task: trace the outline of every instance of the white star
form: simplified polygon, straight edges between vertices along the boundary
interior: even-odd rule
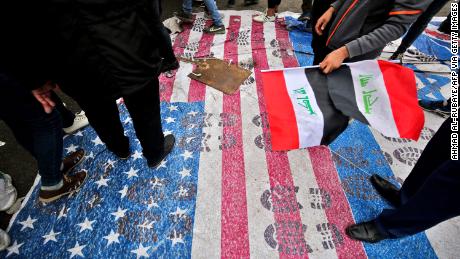
[[[176,211],[169,214],[172,215],[177,219],[178,219],[183,217],[187,211],[188,210],[183,210],[179,207],[177,207]]]
[[[188,115],[195,116],[199,113],[195,111],[190,111],[192,112],[187,113]]]
[[[49,232],[49,234],[43,236],[41,236],[45,239],[43,244],[45,244],[50,241],[52,241],[57,242],[56,237],[57,235],[61,233],[62,232],[59,232],[55,233],[53,229]]]
[[[127,194],[128,188],[129,187],[125,185],[122,190],[118,191],[121,195],[121,199],[125,197]]]
[[[84,231],[85,230],[93,230],[92,225],[95,221],[96,220],[91,221],[87,220],[89,219],[85,217],[85,218],[84,222],[78,224],[76,225],[80,226],[80,233]]]
[[[148,229],[149,230],[153,228],[154,221],[149,222],[146,220],[145,219],[144,223],[137,225],[139,227],[144,229]]]
[[[137,249],[133,250],[131,250],[131,253],[133,253],[137,255],[137,258],[144,257],[149,257],[149,254],[147,252],[151,247],[152,246],[143,247],[142,243],[141,245],[140,243],[139,246]]]
[[[183,170],[177,173],[181,175],[181,179],[185,178],[183,177],[191,176],[190,172],[192,171],[188,169],[185,168],[185,167],[182,169]]]
[[[181,155],[184,159],[185,161],[190,158],[193,158],[193,153],[188,151],[189,150],[184,150],[186,151],[182,154]]]
[[[24,221],[17,222],[22,225],[21,231],[22,231],[27,228],[35,229],[34,228],[33,223],[38,219],[32,219],[29,214],[27,219]]]
[[[168,108],[170,112],[175,111],[179,110],[178,109],[178,107],[174,105],[170,105]]]
[[[167,124],[174,122],[175,122],[175,118],[169,117],[168,116],[165,120]]]
[[[172,237],[170,238],[169,238],[172,242],[172,246],[174,247],[177,243],[181,243],[184,244],[183,236],[175,230],[174,229],[174,233]]]
[[[158,165],[157,169],[160,168],[164,167],[165,169],[166,167],[167,159],[166,161],[165,159],[161,161],[160,164],[161,165]]]
[[[97,137],[95,139],[91,140],[94,144],[96,146],[100,145],[104,145],[104,144],[100,139],[97,135]]]
[[[64,218],[62,217],[67,217],[67,209],[65,205],[64,205],[60,211],[57,219]]]
[[[16,239],[13,244],[12,246],[11,244],[11,246],[7,248],[8,252],[6,256],[7,257],[14,253],[15,254],[19,255],[20,254],[19,249],[24,243],[22,243],[18,244]]]
[[[116,161],[109,159],[108,160],[105,165],[106,168],[110,167],[112,168],[116,167],[115,166]]]
[[[123,218],[124,217],[127,210],[128,209],[122,210],[119,206],[118,209],[116,212],[111,213],[111,215],[115,216],[115,220],[116,222],[119,218]]]
[[[91,150],[90,154],[86,155],[87,160],[88,159],[90,158],[94,159],[95,157],[93,152]]]
[[[142,152],[139,152],[137,149],[131,156],[135,162],[137,159],[141,159],[142,157]]]
[[[124,123],[125,124],[132,122],[132,119],[129,117],[128,117],[123,121]]]
[[[103,178],[103,176],[101,176],[99,180],[95,182],[98,186],[97,189],[98,189],[102,186],[106,186],[106,187],[108,186],[107,182],[111,179],[109,178]]]
[[[132,166],[129,171],[123,173],[127,175],[128,179],[132,177],[138,177],[137,172],[140,170],[135,170]]]
[[[77,255],[83,257],[84,257],[83,252],[82,254],[82,250],[85,246],[86,248],[86,245],[80,246],[82,245],[79,245],[78,241],[77,241],[74,247],[70,249],[66,250],[71,253],[70,258],[72,258]]]
[[[188,189],[183,187],[184,186],[180,186],[178,191],[175,192],[176,194],[177,192],[180,197],[187,196],[188,192]]]
[[[119,240],[118,239],[120,235],[119,233],[115,233],[112,229],[110,233],[110,234],[106,236],[102,237],[108,241],[107,243],[107,247],[111,244],[115,242],[115,243],[119,243]]]
[[[78,136],[83,137],[83,135],[82,131],[77,131],[74,135],[74,136]]]
[[[76,152],[78,147],[80,146],[76,146],[72,143],[69,147],[65,148],[66,149],[66,153]]]
[[[154,189],[158,186],[159,187],[163,186],[162,180],[155,176],[154,181],[150,184],[152,184],[152,188]]]
[[[163,132],[163,135],[166,136],[171,135],[173,132],[169,130],[167,130]]]
[[[155,202],[154,202],[152,198],[149,203],[147,205],[148,209],[150,210],[152,207],[159,208],[159,205]]]

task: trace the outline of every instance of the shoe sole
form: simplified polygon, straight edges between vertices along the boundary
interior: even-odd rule
[[[88,173],[85,178],[81,184],[75,190],[60,194],[61,195],[55,196],[51,198],[46,199],[39,197],[39,201],[43,203],[49,203],[57,200],[63,197],[64,196],[68,195],[77,191],[81,189],[81,188],[84,184],[85,183],[87,178],[88,178]]]
[[[420,107],[425,111],[430,112],[438,115],[444,118],[448,118],[450,115],[450,113],[444,112],[437,109],[433,110],[427,109],[421,106]]]

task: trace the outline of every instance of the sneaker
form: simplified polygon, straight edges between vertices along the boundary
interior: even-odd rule
[[[79,150],[74,152],[64,158],[62,162],[63,164],[63,168],[62,170],[63,174],[67,174],[84,160],[85,153],[86,152],[82,149]]]
[[[173,13],[175,14],[173,15],[182,21],[182,22],[187,23],[193,23],[193,15],[190,13],[186,13],[182,10],[178,12]]]
[[[435,113],[445,118],[450,116],[451,110],[451,108],[447,101],[435,101],[423,100],[419,100],[419,104],[424,110]]]
[[[207,12],[205,12],[204,15],[204,19],[207,20],[213,20],[212,15]],[[225,16],[223,13],[219,13],[221,21],[222,20],[223,20]]]
[[[151,168],[156,168],[163,160],[168,154],[170,154],[174,147],[175,143],[175,139],[174,135],[170,134],[170,135],[165,136],[164,143],[163,151],[159,157],[155,159],[147,159],[148,166]]]
[[[4,230],[0,229],[0,251],[2,251],[9,247],[10,243],[10,238],[9,236]]]
[[[207,33],[220,34],[224,34],[226,29],[224,25],[218,26],[217,26],[213,24],[209,27],[204,29],[203,32]]]
[[[84,182],[87,177],[87,173],[85,171],[81,171],[73,175],[63,175],[63,185],[60,189],[56,190],[39,190],[39,201],[41,202],[48,203],[56,200],[64,196],[72,193],[80,189]]]
[[[86,116],[84,111],[82,111],[78,113],[77,112],[73,123],[70,127],[64,128],[63,129],[66,134],[70,134],[90,124]]]
[[[253,21],[258,22],[264,23],[267,22],[274,22],[276,20],[276,16],[267,16],[267,11],[266,11],[263,13],[258,15],[253,18]]]
[[[8,175],[0,172],[0,211],[7,211],[15,202],[17,198],[17,192],[15,188],[12,184],[12,181],[11,176]]]
[[[304,12],[300,15],[302,16],[299,16],[297,20],[300,21],[309,21],[311,17],[311,13],[309,12]]]

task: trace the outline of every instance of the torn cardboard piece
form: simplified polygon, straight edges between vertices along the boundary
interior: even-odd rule
[[[188,75],[190,78],[196,80],[214,88],[226,94],[232,94],[238,91],[241,84],[251,75],[251,71],[240,67],[236,64],[234,64],[230,61],[225,61],[220,59],[214,58],[197,59],[193,60],[181,58],[182,61],[196,64],[196,67],[194,71]]]

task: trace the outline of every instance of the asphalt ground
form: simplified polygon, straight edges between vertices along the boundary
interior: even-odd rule
[[[36,163],[29,153],[24,150],[15,140],[13,135],[9,128],[5,125],[3,121],[0,121],[0,141],[6,144],[0,147],[0,171],[8,174],[12,176],[14,184],[18,192],[18,197],[25,196],[33,184],[37,171]],[[180,0],[168,0],[163,2],[163,19],[171,17],[175,11],[180,9],[182,1]],[[301,0],[283,0],[279,8],[279,12],[288,11],[297,12],[301,12]],[[266,7],[266,1],[260,1],[258,5],[244,6],[243,0],[236,0],[235,10],[249,10],[247,9],[263,11]],[[64,94],[59,94],[69,109],[75,112],[81,111],[80,110],[79,106],[70,98]],[[227,0],[217,0],[219,9],[229,9],[227,6]],[[450,5],[446,5],[437,16],[445,16],[449,13]],[[4,217],[0,214],[0,227],[3,227],[6,223],[2,223]],[[195,11],[200,11],[197,7]]]

